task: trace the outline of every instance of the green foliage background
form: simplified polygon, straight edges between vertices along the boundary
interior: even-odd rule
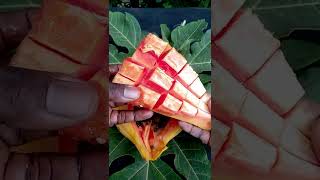
[[[142,159],[137,150],[131,142],[119,133],[116,128],[112,128],[109,132],[109,166],[118,159],[124,156],[130,156],[134,158],[134,163],[127,166],[111,175],[110,179],[183,179],[211,179],[211,174],[210,161],[204,146],[198,139],[194,138],[189,135],[182,133],[168,144],[168,150],[163,154],[161,158],[156,161],[146,161]],[[159,25],[162,39],[168,42],[187,58],[188,63],[200,74],[201,80],[208,89],[206,90],[211,91],[211,29],[207,30],[208,24],[205,20],[199,20],[180,25],[171,31],[166,24]],[[147,33],[143,31],[135,17],[128,13],[114,12],[109,12],[109,34],[112,40],[109,46],[109,64],[118,64],[122,63],[123,59],[132,55],[136,48]],[[173,167],[162,159],[169,155],[174,158]]]

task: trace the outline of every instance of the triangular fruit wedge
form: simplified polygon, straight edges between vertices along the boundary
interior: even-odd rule
[[[211,115],[209,111],[208,106],[203,100],[206,95],[206,90],[200,80],[198,75],[187,62],[187,61],[176,49],[171,47],[168,43],[162,40],[155,35],[150,33],[142,41],[131,58],[125,59],[118,73],[113,80],[114,83],[118,83],[137,86],[141,91],[141,97],[137,100],[131,103],[133,105],[143,107],[151,110],[160,114],[192,124],[206,130],[211,130]]]

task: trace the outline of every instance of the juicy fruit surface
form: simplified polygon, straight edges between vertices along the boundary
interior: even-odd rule
[[[197,74],[187,62],[187,60],[174,48],[153,34],[148,34],[140,44],[132,58],[125,59],[118,74],[113,81],[115,83],[120,81],[124,84],[128,81],[122,78],[125,77],[134,82],[135,85],[140,88],[142,94],[140,98],[133,103],[134,105],[150,109],[166,116],[173,117],[179,120],[188,122],[203,129],[210,130],[211,128],[211,118],[210,113],[199,109],[199,105],[202,97],[206,95],[206,91]],[[189,106],[188,108],[200,113],[186,113],[185,110],[186,106],[183,106],[183,102],[187,101]]]
[[[215,118],[213,126],[213,148],[214,152],[213,173],[217,180],[226,178],[239,179],[320,179],[319,168],[319,163],[312,149],[310,138],[311,124],[319,117],[320,109],[318,105],[304,97],[304,91],[279,48],[279,41],[272,37],[271,33],[267,31],[256,15],[252,14],[250,10],[241,9],[236,12],[234,8],[236,4],[241,5],[242,0],[232,0],[228,3],[220,4],[219,10],[214,12],[221,16],[225,14],[231,15],[228,20],[224,19],[224,23],[219,27],[219,31],[215,32],[214,36],[219,35],[215,39],[212,51],[215,59],[214,71],[215,93],[213,97],[213,114]],[[231,9],[222,8],[230,5]]]
[[[134,85],[139,88],[141,93],[140,98],[130,103],[133,105],[150,109],[160,114],[174,118],[169,120],[161,119],[154,119],[154,116],[151,120],[142,122],[135,122],[117,125],[120,132],[135,144],[141,155],[146,160],[156,160],[167,148],[166,144],[182,131],[176,119],[182,120],[208,130],[211,128],[211,117],[207,103],[210,98],[198,77],[197,73],[193,71],[192,67],[187,64],[187,60],[167,43],[163,41],[153,34],[149,34],[140,44],[131,58],[125,59],[119,71],[113,79],[113,83],[117,83],[130,85]]]
[[[107,73],[105,69],[107,56],[106,12],[102,13],[102,9],[107,8],[107,1],[72,0],[44,0],[42,6],[41,11],[38,18],[34,19],[33,26],[31,31],[19,46],[15,55],[9,65],[43,71],[54,72],[68,74],[83,80],[87,80],[95,86],[99,92],[101,102],[99,106],[99,112],[106,112],[105,94]],[[85,122],[80,124],[60,131],[62,137],[88,141],[94,143],[107,143],[107,133],[106,129],[108,126],[105,114],[100,114]],[[98,18],[100,14],[103,18]]]

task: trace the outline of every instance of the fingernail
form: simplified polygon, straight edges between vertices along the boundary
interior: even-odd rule
[[[47,93],[46,106],[49,113],[53,113],[59,115],[69,117],[80,117],[87,118],[94,114],[97,109],[99,101],[97,91],[91,86],[87,83],[83,82],[76,82],[60,80],[55,80],[50,83]]]
[[[137,88],[133,87],[126,87],[124,90],[124,97],[130,99],[135,100],[133,99],[138,99],[140,96],[140,92]]]

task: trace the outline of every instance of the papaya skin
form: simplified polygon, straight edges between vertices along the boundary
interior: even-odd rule
[[[163,115],[186,122],[205,130],[211,130],[211,116],[207,109],[207,103],[200,103],[203,96],[207,96],[206,91],[197,74],[187,62],[186,59],[167,43],[156,36],[152,34],[148,34],[142,41],[136,50],[134,54],[130,59],[146,69],[147,73],[142,76],[142,81],[139,81],[132,79],[137,87],[145,87],[155,92],[152,94],[159,94],[162,96],[155,95],[148,98],[141,98],[131,104],[146,108]],[[184,99],[198,110],[194,115],[179,112],[182,105]],[[120,74],[127,74],[132,72],[125,73],[130,67],[126,62],[119,70]],[[142,73],[138,72],[133,75],[129,75],[132,77],[138,76]],[[112,82],[119,82],[119,76]],[[144,93],[143,88],[141,91],[142,97]],[[176,74],[172,72],[176,70]],[[208,97],[204,97],[204,99],[208,99]],[[162,69],[168,66],[169,68]],[[125,83],[124,80],[120,83]]]

